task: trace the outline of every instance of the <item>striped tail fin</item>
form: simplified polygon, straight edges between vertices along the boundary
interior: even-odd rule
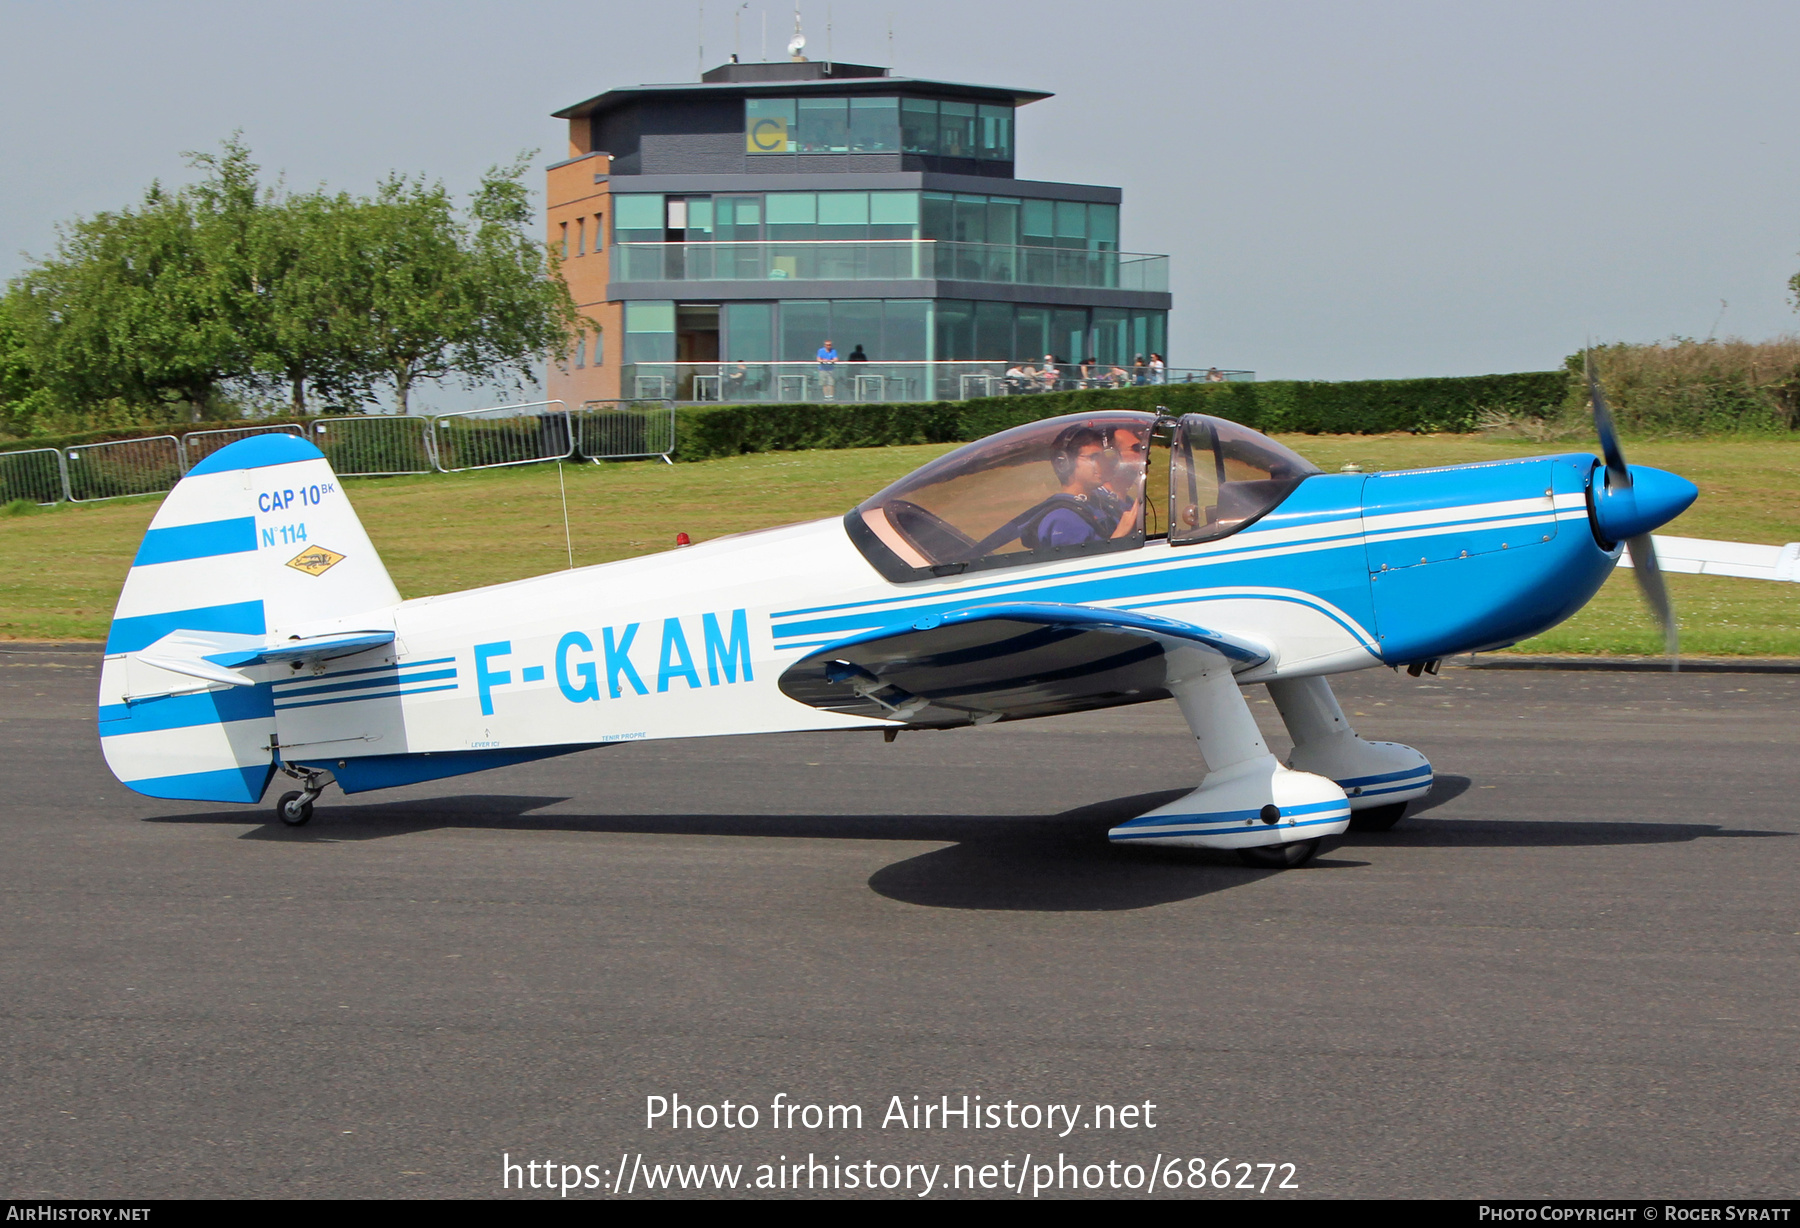
[[[318,449],[294,435],[271,433],[233,443],[199,462],[165,499],[146,534],[125,582],[109,633],[99,695],[99,731],[106,760],[117,779],[139,793],[161,798],[250,802],[259,800],[276,766],[275,719],[269,683],[278,669],[265,663],[264,645],[302,641],[339,646],[315,652],[343,656],[343,646],[391,641],[397,592],[330,466]]]

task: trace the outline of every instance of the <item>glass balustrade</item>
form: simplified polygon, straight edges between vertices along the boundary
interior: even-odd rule
[[[671,281],[838,281],[935,279],[1064,287],[1168,292],[1168,257],[1164,255],[927,240],[869,240],[861,241],[642,243],[618,243],[612,249],[611,281],[620,282]]]
[[[1150,367],[1067,364],[1041,369],[1027,362],[1011,363],[1006,361],[850,362],[840,359],[831,369],[814,362],[679,362],[626,364],[622,371],[624,397],[706,403],[905,402],[952,400],[1084,389],[1115,389],[1156,384],[1255,380],[1254,371],[1215,368],[1154,371]]]

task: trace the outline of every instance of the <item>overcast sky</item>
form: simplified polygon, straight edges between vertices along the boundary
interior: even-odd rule
[[[1799,5],[1792,3],[1492,3],[1070,3],[1065,0],[832,0],[829,51],[841,60],[893,65],[904,75],[1020,86],[1057,94],[1019,112],[1019,175],[1123,187],[1123,247],[1173,255],[1172,365],[1251,367],[1267,378],[1368,378],[1546,369],[1593,337],[1645,341],[1677,334],[1767,337],[1797,326],[1785,283],[1800,268]],[[486,166],[536,148],[540,166],[563,156],[567,128],[548,113],[617,85],[695,79],[700,34],[708,67],[728,57],[738,14],[743,59],[760,58],[765,12],[770,54],[780,56],[794,24],[790,5],[689,4],[545,3],[132,2],[0,0],[0,277],[52,247],[56,221],[132,202],[150,180],[184,181],[183,149],[210,148],[238,128],[271,178],[365,192],[388,170],[425,174],[465,193]],[[827,5],[807,0],[802,9],[811,53],[827,52]]]

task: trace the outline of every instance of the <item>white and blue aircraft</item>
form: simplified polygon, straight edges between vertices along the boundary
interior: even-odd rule
[[[303,439],[274,433],[231,444],[194,467],[162,504],[136,556],[108,634],[98,728],[109,767],[132,790],[158,798],[257,803],[278,771],[299,782],[276,806],[284,823],[304,824],[328,782],[355,794],[631,741],[801,731],[947,728],[1175,698],[1198,744],[1205,777],[1190,794],[1112,828],[1113,841],[1232,850],[1255,866],[1296,866],[1346,827],[1385,829],[1432,786],[1433,767],[1417,749],[1358,737],[1332,695],[1329,675],[1383,665],[1435,672],[1441,657],[1512,644],[1568,618],[1592,596],[1630,545],[1639,579],[1673,640],[1673,623],[1648,534],[1689,506],[1697,488],[1674,474],[1625,463],[1596,388],[1604,460],[1577,453],[1406,472],[1327,474],[1258,432],[1211,416],[1099,411],[1025,425],[955,449],[836,518],[728,537],[684,549],[452,594],[402,601],[323,455]],[[1294,743],[1285,765],[1266,746],[1240,688],[1266,684]]]

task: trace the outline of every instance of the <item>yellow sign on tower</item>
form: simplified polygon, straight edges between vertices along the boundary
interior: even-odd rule
[[[746,131],[747,153],[781,153],[789,151],[788,125],[785,118],[764,116],[751,119]]]

